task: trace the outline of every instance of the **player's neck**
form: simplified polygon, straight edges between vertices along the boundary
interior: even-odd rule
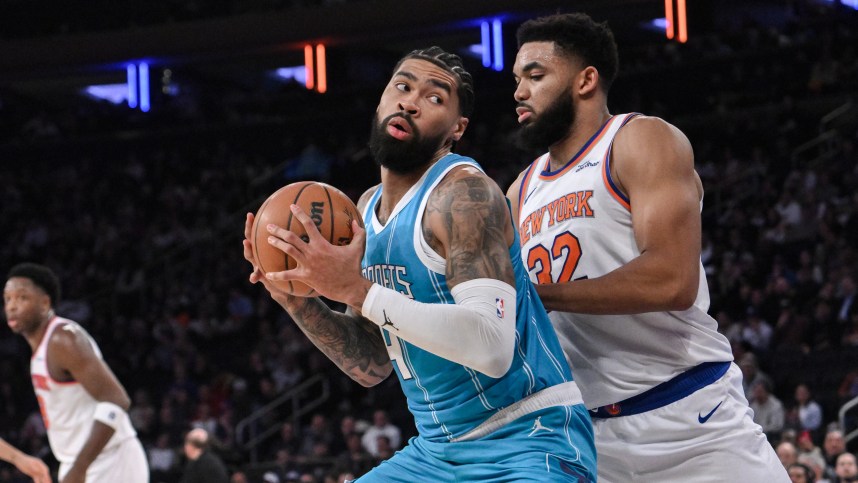
[[[23,334],[28,343],[31,347],[32,351],[36,350],[44,337],[52,319],[55,317],[54,311],[50,310],[39,324],[36,329],[29,333],[25,333]]]
[[[450,151],[446,150],[442,153],[437,154],[428,162],[419,168],[407,173],[396,172],[384,167],[381,168],[382,193],[379,201],[376,215],[380,222],[385,223],[388,217],[393,211],[397,204],[408,191],[413,186],[418,182],[427,170],[431,168],[434,164]]]
[[[566,165],[607,121],[611,116],[605,105],[601,110],[591,112],[587,112],[581,109],[576,113],[576,117],[566,137],[549,147],[550,167],[551,171],[555,171]]]

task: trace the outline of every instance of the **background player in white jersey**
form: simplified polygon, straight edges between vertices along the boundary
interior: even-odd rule
[[[60,464],[59,477],[62,483],[88,482],[93,483],[148,483],[148,468],[145,454],[126,412],[131,402],[126,392],[102,358],[98,346],[84,329],[73,321],[59,317],[54,312],[54,307],[59,298],[60,288],[59,280],[48,267],[31,263],[22,263],[10,270],[3,292],[5,316],[12,331],[22,335],[32,348],[31,376],[46,428],[51,449]]]
[[[472,481],[512,482],[533,481],[594,481],[595,454],[589,420],[553,329],[521,263],[517,238],[503,193],[473,160],[450,152],[465,131],[473,102],[472,80],[458,57],[435,47],[409,53],[398,64],[383,93],[372,128],[370,148],[381,169],[382,184],[368,191],[359,202],[367,230],[354,221],[355,238],[349,246],[335,247],[322,238],[309,216],[295,206],[293,212],[308,231],[309,242],[280,228],[269,226],[270,242],[297,260],[298,269],[266,275],[272,280],[301,280],[324,296],[348,304],[349,314],[334,313],[318,300],[291,297],[276,289],[255,268],[250,281],[261,281],[310,339],[348,375],[365,385],[375,385],[395,370],[420,433],[402,450],[358,480],[362,482]],[[244,256],[253,264],[249,241],[245,241]],[[248,239],[253,217],[249,213],[244,233]]]
[[[50,483],[51,479],[48,468],[40,459],[25,454],[1,438],[0,439],[0,459],[8,462],[14,465],[20,471],[33,479],[34,483]]]
[[[582,14],[561,14],[525,22],[518,31],[519,49],[514,66],[516,111],[523,145],[549,151],[530,165],[508,191],[519,225],[523,260],[551,317],[593,417],[601,482],[789,481],[759,426],[753,423],[728,341],[717,332],[717,323],[706,314],[709,304],[708,289],[700,261],[702,185],[695,171],[691,146],[683,133],[663,120],[634,114],[610,115],[607,106],[608,91],[619,67],[616,46],[610,29]]]

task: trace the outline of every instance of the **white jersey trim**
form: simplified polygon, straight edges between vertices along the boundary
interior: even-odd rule
[[[468,441],[481,438],[501,428],[511,422],[533,412],[550,407],[575,405],[583,403],[581,393],[574,380],[549,387],[522,399],[498,412],[472,430],[452,440],[453,442]]]

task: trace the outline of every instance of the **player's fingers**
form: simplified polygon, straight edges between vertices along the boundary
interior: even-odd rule
[[[255,266],[255,261],[253,256],[253,252],[251,244],[249,240],[245,239],[243,242],[243,254],[245,259]]]
[[[352,220],[352,230],[353,234],[352,241],[348,244],[358,246],[362,250],[364,249],[366,238],[366,231],[360,224],[357,220]]]
[[[294,269],[277,272],[270,272],[265,274],[265,278],[269,281],[275,282],[282,281],[300,280],[300,279],[303,274],[303,270],[299,267]]]
[[[290,208],[293,214],[303,226],[310,240],[323,239],[316,225],[313,221],[298,205],[292,204]]]
[[[254,284],[258,282],[265,277],[264,276],[264,275],[260,269],[256,268],[255,268],[251,274],[250,273],[249,281]]]
[[[296,245],[305,243],[296,235],[290,232],[287,236],[286,240],[271,236],[268,237],[268,243],[296,260],[300,264],[306,261],[306,257],[300,246]]]
[[[301,237],[291,231],[285,229],[273,224],[268,224],[266,228],[269,234],[289,244],[300,247],[303,249],[308,240],[303,237]]]
[[[251,237],[251,233],[254,220],[254,214],[247,212],[244,229],[244,234],[245,238],[249,240]]]

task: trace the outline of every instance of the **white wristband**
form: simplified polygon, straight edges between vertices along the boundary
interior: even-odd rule
[[[113,403],[105,401],[97,403],[94,415],[94,419],[116,430],[127,415],[125,411],[119,406]]]

